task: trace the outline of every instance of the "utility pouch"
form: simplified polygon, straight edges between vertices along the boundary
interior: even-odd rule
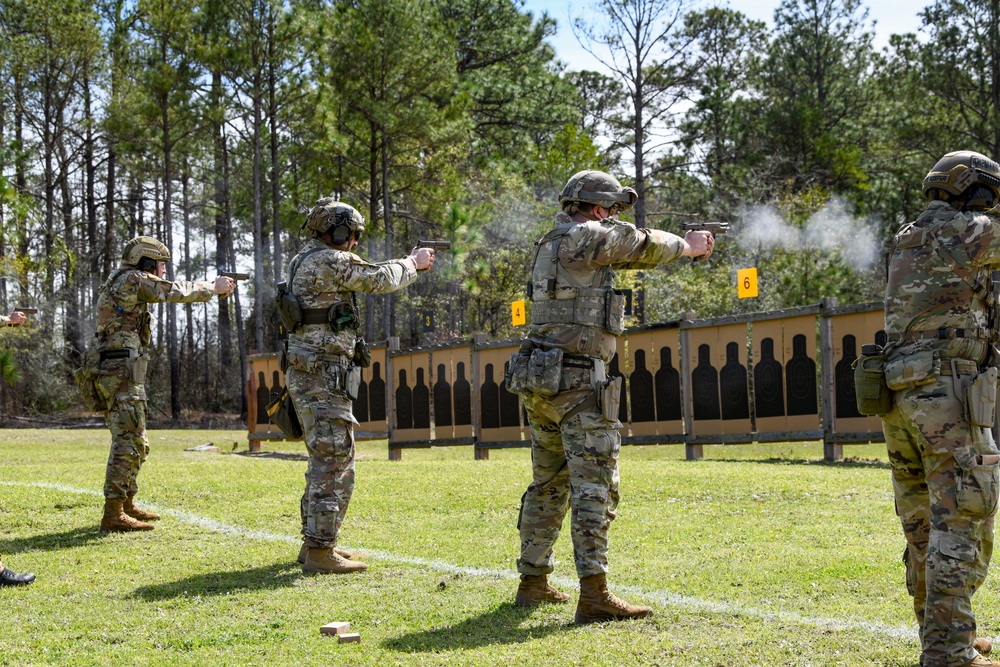
[[[626,296],[621,291],[609,289],[606,293],[605,300],[605,329],[610,333],[616,335],[621,335],[625,329],[624,324]]]
[[[293,332],[302,323],[302,316],[300,304],[294,294],[289,290],[286,282],[280,282],[276,284],[276,294],[275,305],[283,326],[286,332]]]
[[[508,392],[515,394],[523,394],[529,392],[528,383],[528,371],[530,360],[530,353],[525,353],[520,351],[511,355],[506,372],[505,379],[505,386]]]
[[[141,354],[134,357],[130,357],[127,362],[127,366],[130,380],[135,384],[140,385],[144,384],[147,371],[149,358],[148,355]]]
[[[279,354],[279,368],[283,374],[287,372],[288,364],[288,342],[286,339],[282,344]]]
[[[965,401],[968,421],[972,425],[982,427],[991,428],[994,424],[996,401],[998,370],[995,366],[984,370],[972,378],[971,382],[967,385]]]
[[[328,313],[328,320],[331,331],[336,332],[340,332],[349,329],[357,328],[358,316],[352,303],[348,301],[340,301],[330,306]]]
[[[563,350],[559,348],[548,350],[541,348],[534,348],[531,352],[528,367],[528,376],[527,380],[528,390],[540,396],[551,396],[558,393],[560,384],[563,355]]]
[[[885,378],[887,386],[890,390],[896,391],[909,389],[936,381],[940,375],[941,361],[937,352],[932,350],[924,350],[913,354],[904,356],[887,363],[885,367]]]
[[[317,370],[318,358],[318,353],[299,346],[289,346],[286,351],[286,366],[304,372],[314,372]]]
[[[370,367],[372,359],[370,347],[364,338],[359,336],[356,340],[353,357],[353,362],[357,367],[364,368]]]
[[[605,382],[604,386],[598,391],[598,398],[602,416],[605,421],[613,423],[618,421],[619,415],[621,396],[621,391],[623,376],[615,376]]]
[[[150,312],[147,310],[140,315],[140,317],[138,330],[139,340],[142,347],[146,347],[150,345],[152,340],[152,317]]]
[[[91,350],[85,357],[83,366],[73,373],[84,402],[88,410],[92,412],[103,412],[107,410],[107,406],[97,387],[97,350]]]
[[[361,367],[357,366],[353,366],[346,370],[344,386],[347,396],[353,401],[357,400],[361,383],[362,375]]]
[[[270,420],[289,438],[297,439],[303,437],[303,430],[287,387],[273,389],[270,395],[271,401],[265,408]]]
[[[888,413],[892,408],[892,393],[888,387],[886,381],[885,369],[887,360],[880,345],[866,344],[862,346],[862,352],[852,365],[854,372],[854,378],[857,408],[860,414],[868,416],[880,416]]]

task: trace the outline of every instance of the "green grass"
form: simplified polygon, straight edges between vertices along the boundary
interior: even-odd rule
[[[102,535],[98,530],[109,436],[105,431],[0,430],[0,553],[11,570],[39,575],[32,587],[0,589],[0,665],[510,665],[816,666],[916,666],[919,654],[900,558],[904,544],[893,509],[889,472],[882,445],[847,447],[848,462],[824,464],[821,444],[711,446],[702,461],[684,461],[682,446],[624,447],[621,462],[622,504],[611,530],[611,588],[631,601],[655,606],[651,619],[598,626],[573,625],[573,604],[526,610],[514,607],[517,503],[531,472],[528,450],[493,451],[489,461],[473,461],[471,447],[405,451],[403,462],[388,462],[385,442],[359,444],[357,486],[340,543],[368,553],[369,572],[348,576],[303,575],[295,560],[305,460],[301,443],[266,444],[269,455],[246,456],[245,432],[153,431],[139,497],[166,515],[150,533]],[[997,589],[990,580],[976,598],[982,634],[992,636],[1000,607]],[[556,583],[568,591],[575,585],[568,521],[557,547]],[[321,624],[347,619],[363,642],[342,645],[318,633]],[[186,452],[184,448],[211,441],[223,452]]]

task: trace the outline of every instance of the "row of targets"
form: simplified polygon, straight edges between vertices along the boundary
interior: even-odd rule
[[[676,326],[641,331],[619,337],[617,354],[607,368],[609,376],[624,376],[618,419],[630,425],[631,436],[684,434],[684,398],[689,392],[693,435],[751,433],[751,412],[756,433],[820,430],[823,393],[819,391],[817,316],[801,316],[686,329],[689,376],[684,378],[681,371],[681,330]],[[504,389],[504,375],[511,356],[519,350],[516,340],[509,345],[489,346],[474,352],[470,345],[392,354],[392,398],[395,404],[394,442],[429,440],[433,423],[435,439],[468,439],[473,436],[474,407],[478,410],[480,426],[479,440],[485,442],[518,441],[527,438],[526,419],[517,397]],[[828,400],[833,416],[833,432],[878,432],[882,426],[879,419],[858,414],[851,367],[863,342],[885,343],[881,310],[822,317],[829,321],[834,369]],[[381,347],[372,349],[373,365],[363,370],[361,387],[353,410],[362,432],[383,433],[388,430],[389,407],[386,401],[387,349]],[[276,355],[251,356],[251,434],[281,435],[276,426],[270,424],[265,408],[274,390],[284,386]],[[754,363],[748,364],[748,340]]]

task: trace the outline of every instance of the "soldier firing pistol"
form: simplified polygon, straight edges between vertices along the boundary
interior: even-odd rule
[[[730,230],[730,223],[726,222],[692,222],[690,223],[684,223],[682,227],[685,232],[696,231],[706,231],[711,233],[713,237],[720,234],[727,234]],[[703,256],[695,257],[692,261],[696,262],[703,258]]]

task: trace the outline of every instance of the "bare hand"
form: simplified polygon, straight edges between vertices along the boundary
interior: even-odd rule
[[[424,271],[428,270],[433,266],[435,259],[435,251],[430,248],[423,248],[413,247],[409,256],[415,263],[418,271]]]
[[[9,319],[9,324],[15,326],[19,326],[25,322],[27,318],[25,314],[19,311],[15,311],[10,314]]]
[[[235,288],[236,283],[233,279],[227,276],[218,276],[214,283],[213,289],[216,294],[223,296],[229,296]]]
[[[686,247],[682,255],[700,259],[706,259],[711,256],[714,248],[714,238],[710,231],[688,231],[684,238]]]

